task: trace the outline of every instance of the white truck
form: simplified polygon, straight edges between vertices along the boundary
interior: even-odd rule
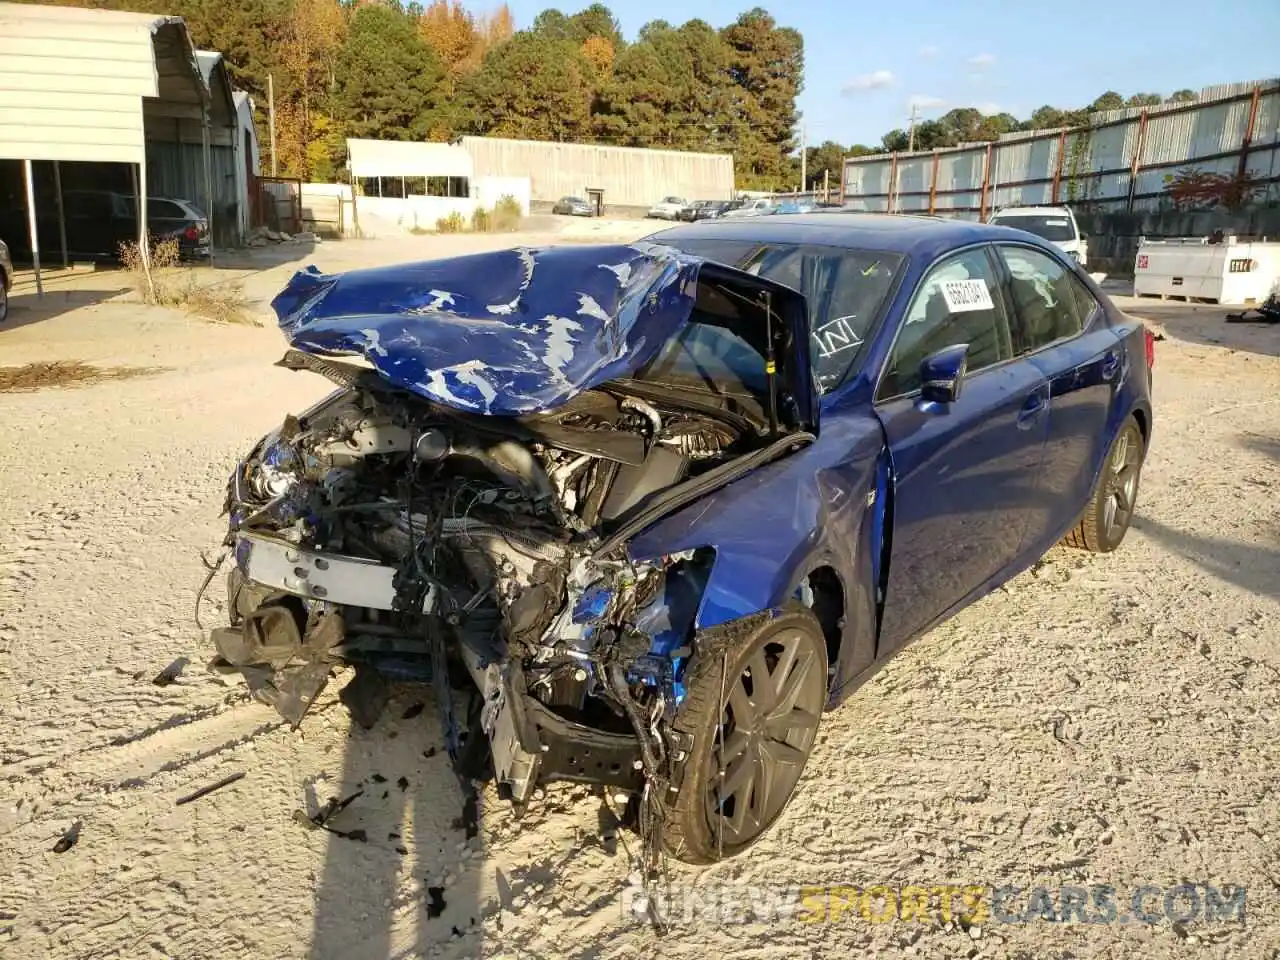
[[[1087,264],[1087,239],[1081,233],[1072,210],[1065,206],[1021,206],[998,209],[989,219],[989,223],[1023,230],[1034,234],[1056,245],[1074,259],[1083,269]]]

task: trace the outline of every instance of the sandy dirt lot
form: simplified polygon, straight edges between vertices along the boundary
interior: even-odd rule
[[[162,368],[143,377],[0,396],[0,957],[11,958],[367,958],[449,956],[795,958],[862,955],[940,957],[1280,957],[1280,329],[1224,326],[1220,308],[1129,304],[1168,333],[1157,346],[1155,431],[1134,526],[1120,552],[1101,558],[1057,549],[1034,568],[911,647],[838,711],[828,715],[802,785],[783,821],[749,854],[702,872],[671,866],[671,882],[746,900],[748,890],[806,885],[1114,885],[1123,909],[1133,888],[1198,883],[1247,888],[1245,922],[1018,923],[868,922],[853,909],[830,923],[699,912],[661,936],[631,915],[634,837],[602,828],[598,802],[581,789],[557,788],[521,821],[486,794],[479,837],[467,843],[429,692],[406,686],[372,732],[353,726],[332,685],[298,732],[202,669],[212,651],[193,619],[195,593],[225,526],[218,516],[230,466],[261,433],[328,390],[325,380],[272,367],[284,345],[274,328],[217,327],[171,312],[110,300],[124,285],[110,273],[56,280],[43,306],[21,291],[0,340],[0,365],[57,360]],[[240,279],[259,310],[299,262],[333,269],[472,249],[477,240],[426,237],[274,249],[224,264],[226,280]],[[306,827],[294,815],[362,789],[333,825],[365,832],[365,843]],[[177,799],[238,772],[244,779],[187,805]],[[160,670],[181,657],[191,661],[173,684],[155,685]],[[222,618],[217,589],[201,611],[206,627]],[[78,823],[78,843],[60,854],[54,844]]]

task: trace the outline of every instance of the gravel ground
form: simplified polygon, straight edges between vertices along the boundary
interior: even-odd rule
[[[479,837],[467,843],[430,696],[406,686],[374,731],[354,729],[331,687],[297,733],[201,668],[211,651],[193,621],[193,596],[205,573],[200,554],[218,543],[224,480],[236,457],[283,416],[326,392],[324,381],[272,367],[284,344],[274,329],[217,327],[115,300],[117,274],[60,279],[42,307],[23,294],[0,338],[0,362],[67,361],[163,368],[140,377],[0,396],[0,723],[0,955],[9,958],[552,956],[814,957],[856,952],[923,957],[1280,957],[1280,652],[1280,517],[1280,329],[1224,327],[1218,308],[1130,304],[1165,327],[1156,365],[1156,423],[1136,521],[1122,550],[1104,558],[1056,549],[1034,568],[909,648],[824,723],[816,751],[788,814],[748,855],[702,872],[672,866],[671,879],[733,904],[790,885],[1113,885],[1124,910],[1135,886],[1201,883],[1247,888],[1246,922],[1015,923],[869,922],[855,909],[822,923],[692,909],[663,938],[630,914],[633,837],[602,828],[597,803],[583,791],[559,787],[521,821],[486,794]],[[224,265],[261,309],[302,255],[328,269],[423,256],[512,239],[416,238],[269,251]],[[366,843],[300,825],[294,814],[362,789],[334,826],[365,831]],[[244,779],[184,806],[177,799],[238,772]],[[156,685],[152,679],[178,657],[191,660],[175,683]],[[54,844],[77,824],[78,843],[59,854]],[[206,626],[222,614],[206,603]]]

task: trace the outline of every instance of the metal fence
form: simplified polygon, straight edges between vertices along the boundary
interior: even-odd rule
[[[272,177],[256,177],[257,187],[253,192],[255,199],[252,215],[252,224],[290,233],[299,232],[303,225],[303,214],[301,196],[302,182],[300,178]]]
[[[852,209],[900,213],[917,212],[983,219],[1002,206],[1065,203],[1087,205],[1107,213],[1165,209],[1171,206],[1169,179],[1183,171],[1226,176],[1249,184],[1256,200],[1280,199],[1280,81],[1272,80],[1206,88],[1197,102],[1131,108],[1094,114],[1086,127],[1007,134],[996,141],[915,153],[895,153],[845,159],[841,188],[844,204]]]

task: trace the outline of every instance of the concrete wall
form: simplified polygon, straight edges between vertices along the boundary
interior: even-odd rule
[[[476,177],[528,177],[531,182],[531,201],[534,209],[544,209],[566,194],[586,197],[588,189],[603,189],[606,212],[614,212],[624,208],[645,209],[668,194],[690,199],[732,199],[734,188],[733,158],[726,154],[706,154],[597,145],[515,140],[485,137],[463,137],[461,143],[473,158]]]
[[[503,196],[513,196],[519,204],[524,215],[530,212],[529,178],[476,177],[470,181],[472,196],[464,198],[412,195],[405,198],[359,196],[354,209],[350,185],[309,183],[301,185],[301,208],[305,228],[324,235],[355,236],[358,218],[359,234],[366,237],[387,236],[418,231],[435,231],[437,220],[456,212],[468,223],[477,208],[491,210]],[[288,202],[294,184],[270,184],[282,197],[282,203]]]

